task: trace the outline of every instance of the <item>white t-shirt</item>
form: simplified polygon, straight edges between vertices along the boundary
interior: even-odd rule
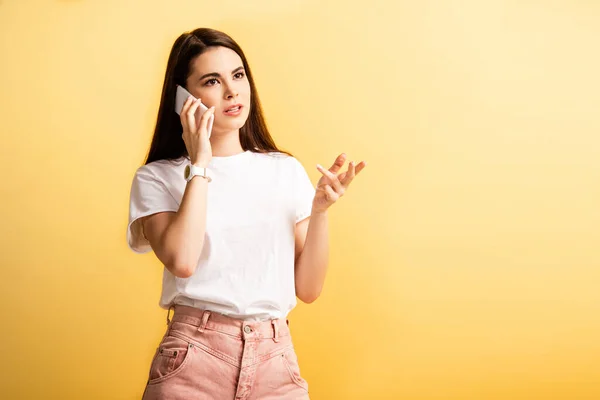
[[[163,272],[162,292],[159,305],[166,309],[173,304],[184,304],[248,320],[261,320],[286,317],[296,304],[294,276],[295,242],[295,224],[310,216],[315,189],[304,168],[298,160],[285,154],[275,152],[264,154],[248,151],[228,157],[213,157],[208,166],[208,175],[213,179],[208,185],[206,230],[203,247],[197,268],[190,278],[178,278],[165,268]],[[147,240],[143,237],[138,219],[159,212],[178,211],[186,185],[183,175],[189,159],[182,157],[174,161],[161,160],[144,165],[137,170],[131,187],[129,220],[127,238],[129,248],[138,253],[146,253],[152,250]]]

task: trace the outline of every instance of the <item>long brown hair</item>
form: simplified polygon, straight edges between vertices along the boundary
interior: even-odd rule
[[[159,160],[172,160],[189,155],[182,137],[183,129],[179,116],[174,109],[177,84],[186,87],[186,81],[191,72],[190,67],[194,59],[211,47],[220,46],[228,48],[236,52],[242,60],[251,89],[251,99],[249,116],[245,124],[240,130],[240,142],[243,149],[261,153],[274,152],[279,152],[291,155],[290,153],[278,149],[268,130],[263,114],[257,91],[248,62],[241,48],[231,37],[224,33],[213,29],[205,28],[201,28],[184,33],[177,38],[171,50],[168,61],[153,139],[146,159],[145,164]]]

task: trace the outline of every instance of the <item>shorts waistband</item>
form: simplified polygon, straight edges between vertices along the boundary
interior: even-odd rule
[[[264,321],[246,321],[210,311],[188,306],[176,304],[170,307],[169,310],[174,309],[174,313],[170,321],[167,313],[167,322],[170,326],[173,322],[179,322],[197,326],[200,333],[204,332],[204,330],[212,330],[227,334],[242,339],[266,339],[271,338],[276,341],[280,337],[290,336],[289,323],[288,319],[275,319]]]

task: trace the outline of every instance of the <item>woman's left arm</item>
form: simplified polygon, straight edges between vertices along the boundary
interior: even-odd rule
[[[342,197],[355,177],[367,164],[363,161],[357,164],[350,162],[347,171],[337,175],[337,173],[345,163],[346,155],[341,153],[328,171],[318,164],[317,168],[323,175],[317,184],[310,217],[296,224],[295,233],[296,251],[295,274],[295,285],[297,297],[305,303],[311,303],[317,299],[321,293],[324,284],[329,258],[329,233],[327,212],[330,206]]]

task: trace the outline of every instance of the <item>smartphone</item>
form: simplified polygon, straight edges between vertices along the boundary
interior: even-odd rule
[[[187,99],[192,96],[194,100],[197,99],[186,90],[186,89],[179,85],[177,85],[176,93],[175,106],[175,112],[180,115],[183,107]],[[208,109],[204,104],[200,103],[199,107],[197,108],[195,116],[195,120],[198,125],[201,117]],[[208,132],[208,136],[210,139],[214,118],[214,114],[209,117],[208,123],[207,130]]]

